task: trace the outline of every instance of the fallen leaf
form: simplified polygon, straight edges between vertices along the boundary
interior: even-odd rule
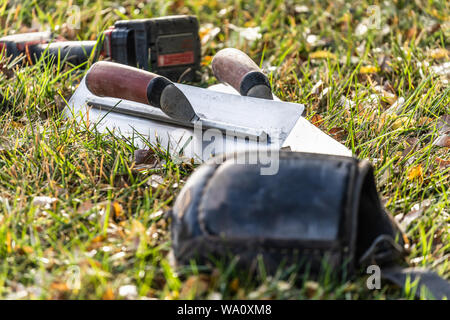
[[[156,162],[155,155],[155,154],[153,150],[145,149],[139,149],[134,151],[134,160],[136,164],[154,164],[155,160]]]
[[[92,209],[93,207],[92,201],[88,200],[86,201],[85,201],[78,207],[77,212],[80,213],[85,213]]]
[[[360,74],[370,74],[379,72],[381,70],[378,67],[374,66],[364,66],[360,68]]]
[[[417,126],[419,127],[426,126],[432,122],[433,120],[433,119],[423,116],[425,117],[420,117],[418,121],[417,122]]]
[[[450,133],[450,115],[444,115],[440,117],[436,125],[436,127],[439,133],[442,134],[446,133]]]
[[[111,288],[107,288],[107,289],[104,293],[102,297],[102,300],[114,300],[115,298],[115,296],[113,290]]]
[[[95,237],[91,240],[91,243],[98,243],[103,242],[106,238],[107,237],[103,235],[99,235]]]
[[[205,57],[203,58],[201,63],[203,66],[207,66],[210,65],[211,62],[213,57],[208,55],[207,56],[203,56]]]
[[[402,113],[403,111],[403,107],[405,102],[405,98],[401,97],[399,97],[386,111],[386,113],[391,114],[396,114],[398,115]]]
[[[439,136],[433,143],[434,146],[443,147],[450,147],[450,136],[446,134]]]
[[[326,59],[335,60],[337,59],[336,55],[328,51],[320,50],[315,52],[314,52],[309,55],[310,59]]]
[[[417,30],[416,26],[414,26],[409,29],[408,30],[406,36],[407,39],[411,39],[415,37],[417,34]]]
[[[406,129],[408,124],[413,125],[413,119],[409,119],[409,117],[403,116],[404,117],[399,117],[393,122],[392,127],[394,130],[399,129]]]
[[[347,132],[343,128],[339,127],[335,127],[331,129],[330,128],[329,134],[335,139],[339,141],[345,140],[347,136]]]
[[[408,180],[412,181],[413,180],[417,178],[418,178],[422,180],[423,178],[423,170],[421,165],[417,165],[409,170],[408,175]]]
[[[322,116],[319,114],[314,114],[311,119],[311,123],[317,127],[319,127],[322,122],[324,121]]]
[[[67,284],[63,282],[52,282],[50,286],[51,289],[54,290],[62,292],[66,292],[70,290]]]
[[[120,220],[124,219],[125,215],[124,216],[124,211],[122,206],[118,201],[114,201],[112,204],[113,212],[113,218],[116,220]]]
[[[182,288],[180,293],[180,297],[181,299],[185,299],[189,298],[190,295],[194,294],[195,296],[199,296],[206,292],[208,292],[207,291],[209,287],[209,279],[207,276],[203,275],[192,275],[185,281]]]
[[[22,254],[30,254],[34,252],[33,248],[29,246],[18,246],[14,249],[18,252]]]
[[[396,102],[397,100],[397,96],[394,94],[385,90],[382,86],[375,86],[374,89],[381,99],[385,102],[390,106]],[[378,100],[380,100],[379,98]]]
[[[437,164],[438,164],[440,168],[445,169],[449,167],[450,167],[450,160],[447,160],[437,157],[436,156],[435,160]]]
[[[449,52],[447,49],[443,48],[436,48],[438,49],[434,49],[429,52],[428,55],[430,57],[433,59],[437,60],[439,59],[448,58],[449,54]]]

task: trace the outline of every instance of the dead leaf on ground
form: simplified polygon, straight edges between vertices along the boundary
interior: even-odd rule
[[[154,163],[156,160],[154,151],[149,149],[139,149],[134,151],[134,160],[136,164],[154,164]]]
[[[187,299],[192,294],[194,294],[194,296],[199,296],[206,292],[208,292],[207,291],[209,287],[209,277],[205,275],[192,275],[185,281],[180,293],[180,298],[183,299]]]
[[[434,146],[443,147],[450,147],[450,136],[446,134],[442,134],[444,135],[439,136],[433,143]]]
[[[417,178],[421,180],[423,180],[423,169],[421,165],[417,165],[409,170],[407,178],[411,181]]]
[[[450,133],[450,115],[444,115],[440,117],[436,125],[436,127],[439,133],[441,134]]]
[[[347,136],[347,134],[346,130],[340,127],[335,127],[331,129],[330,128],[329,134],[335,139],[339,141],[341,141],[346,140]]]
[[[114,300],[115,298],[115,296],[113,290],[111,288],[107,288],[102,297],[102,300]]]
[[[66,292],[70,290],[70,289],[66,283],[62,282],[53,282],[52,284],[51,282],[50,288],[53,290],[61,292]]]
[[[378,67],[374,66],[364,66],[360,68],[360,74],[370,74],[379,72],[381,70]]]
[[[112,203],[113,215],[113,219],[117,221],[122,220],[126,218],[124,212],[122,205],[117,201],[115,201]]]
[[[313,52],[309,55],[310,59],[326,59],[335,60],[337,59],[336,55],[328,51],[321,50]]]
[[[317,127],[319,127],[324,120],[322,116],[319,114],[314,114],[311,119],[311,123]]]
[[[440,168],[445,169],[449,167],[450,167],[450,160],[447,160],[437,157],[436,156],[435,161],[438,165]]]
[[[20,254],[30,254],[34,252],[33,248],[29,246],[23,246],[17,245],[19,246],[16,246],[15,250]]]
[[[449,54],[449,52],[447,49],[443,48],[436,48],[438,49],[434,49],[428,52],[428,56],[433,59],[437,60],[440,59],[448,58]]]

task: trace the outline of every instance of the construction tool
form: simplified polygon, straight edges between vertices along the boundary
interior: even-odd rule
[[[110,64],[95,64],[83,79],[69,101],[65,111],[66,117],[75,117],[81,122],[95,125],[99,131],[112,131],[117,135],[132,139],[136,146],[141,147],[148,143],[159,144],[167,149],[173,156],[189,158],[201,162],[215,155],[228,152],[252,150],[276,150],[283,149],[350,156],[351,152],[341,144],[324,133],[301,116],[304,109],[304,105],[298,104],[243,96],[174,83],[138,69]],[[155,87],[149,84],[153,81],[159,84]],[[192,117],[192,109],[198,118]],[[169,95],[169,90],[176,93]],[[152,91],[160,92],[159,96]]]
[[[5,51],[8,56],[17,57],[24,54],[28,63],[33,64],[43,56],[50,60],[55,60],[59,56],[62,61],[77,65],[84,63],[93,55],[94,62],[100,56],[122,64],[138,67],[145,70],[151,70],[174,81],[193,81],[200,66],[200,40],[198,34],[198,22],[195,16],[178,15],[147,19],[131,20],[120,20],[101,34],[97,41],[67,41],[63,38],[50,32],[36,32],[12,35],[0,38],[0,51]]]
[[[273,99],[272,92],[268,78],[262,72],[253,60],[241,51],[233,48],[227,48],[219,51],[214,57],[212,61],[212,69],[214,74],[218,80],[230,85],[243,96],[254,97],[268,99]]]
[[[121,98],[148,105],[159,108],[169,117],[186,125],[202,125],[205,129],[214,128],[224,131],[231,131],[233,134],[245,137],[247,136],[257,138],[262,136],[264,132],[234,125],[230,126],[225,123],[200,118],[195,112],[186,96],[169,80],[163,76],[126,66],[114,63],[101,61],[95,64],[91,69],[87,76],[86,81],[87,88],[96,95],[103,97],[108,97]],[[128,80],[126,82],[122,81],[124,77]]]
[[[49,31],[44,32],[34,32],[12,35],[7,36],[0,38],[0,51],[13,58],[13,59],[22,55],[25,56],[27,62],[33,64],[41,58],[41,56],[45,56],[48,59],[54,59],[60,55],[61,60],[75,65],[79,65],[88,60],[97,44],[97,41],[67,41],[63,38],[56,35]]]

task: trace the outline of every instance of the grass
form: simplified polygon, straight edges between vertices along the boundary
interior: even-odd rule
[[[308,119],[346,145],[361,159],[368,159],[374,164],[379,191],[386,208],[405,226],[410,242],[409,262],[413,265],[428,267],[448,280],[450,276],[449,197],[449,148],[432,144],[443,133],[440,124],[443,116],[450,114],[449,74],[438,75],[437,68],[449,62],[450,10],[448,1],[406,1],[380,2],[308,1],[296,4],[292,1],[191,0],[179,1],[124,2],[96,1],[79,5],[81,21],[78,29],[65,25],[69,4],[27,0],[13,3],[0,2],[1,35],[49,28],[70,39],[95,39],[98,33],[122,18],[132,19],[173,14],[196,14],[201,22],[203,39],[202,86],[216,83],[209,65],[211,56],[222,47],[231,46],[244,50],[268,72],[275,92],[282,100],[305,103]],[[2,97],[0,125],[0,297],[47,299],[188,298],[386,299],[413,298],[414,287],[404,291],[384,283],[381,290],[367,291],[364,277],[343,281],[336,280],[329,269],[316,280],[296,277],[292,270],[282,270],[274,276],[267,276],[262,270],[256,275],[241,274],[231,264],[217,264],[212,272],[204,272],[204,266],[174,269],[170,260],[170,240],[167,223],[161,216],[170,206],[194,167],[174,164],[162,147],[152,146],[154,165],[140,170],[134,163],[134,145],[109,133],[102,133],[62,118],[60,112],[83,75],[83,70],[59,69],[43,61],[23,68],[1,56],[0,88]],[[364,29],[372,4],[379,5],[379,23]],[[261,37],[253,41],[245,39],[246,33],[253,27]],[[214,38],[206,41],[216,26],[221,30]],[[393,104],[401,97],[404,105],[394,110]]]

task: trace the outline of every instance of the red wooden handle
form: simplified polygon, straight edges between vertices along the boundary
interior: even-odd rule
[[[94,64],[86,76],[86,84],[89,90],[97,96],[118,98],[150,105],[159,108],[170,117],[185,122],[191,122],[197,119],[199,119],[189,101],[180,89],[179,89],[169,80],[164,77],[146,71],[116,63],[102,61]]]
[[[148,104],[147,89],[149,82],[153,79],[160,76],[155,74],[139,69],[116,63],[103,61],[101,61],[94,64],[91,68],[86,77],[86,84],[89,90],[94,94],[100,96],[104,96],[129,100],[141,103]]]
[[[244,96],[252,96],[269,99],[272,99],[272,94],[270,88],[270,84],[267,78],[253,60],[241,51],[233,48],[227,48],[218,52],[214,57],[212,61],[212,68],[214,74],[218,80],[229,84]],[[255,87],[258,87],[255,93]]]
[[[247,73],[254,71],[260,71],[259,67],[258,67],[254,61],[249,58],[246,54],[239,50],[232,48],[225,48],[227,49],[220,50],[214,57],[212,61],[212,66],[213,72],[216,77],[219,81],[225,82],[229,84],[238,91],[240,90],[240,85],[243,78]]]

